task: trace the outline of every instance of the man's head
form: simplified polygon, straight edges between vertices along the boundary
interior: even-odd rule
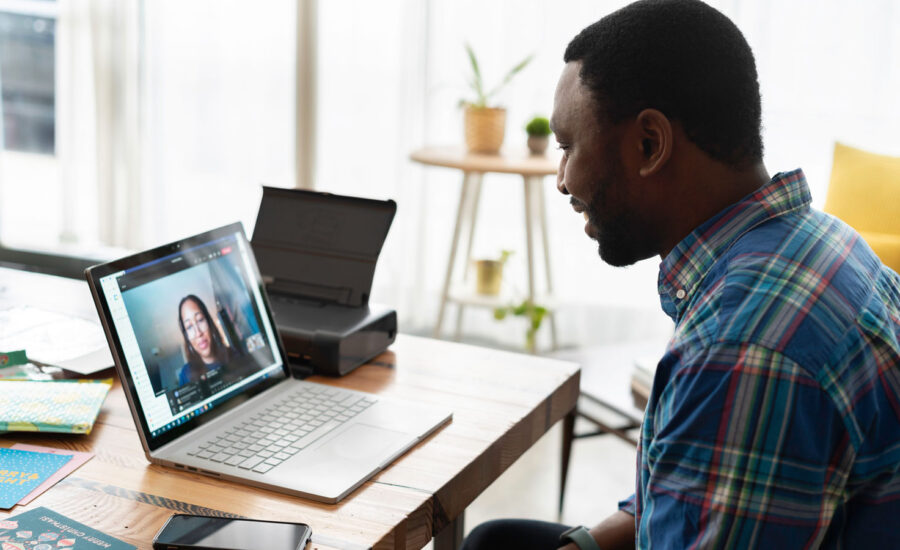
[[[696,0],[642,0],[609,15],[585,29],[569,43],[564,56],[566,65],[557,90],[552,125],[565,155],[561,162],[558,186],[562,192],[571,194],[574,208],[587,214],[587,233],[600,242],[600,256],[611,265],[625,265],[667,251],[673,229],[665,209],[678,194],[688,191],[680,185],[712,168],[739,173],[761,165],[762,155],[760,95],[752,52],[737,27],[721,13]]]

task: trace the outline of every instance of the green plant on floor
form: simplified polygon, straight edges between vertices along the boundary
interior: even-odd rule
[[[504,319],[509,315],[520,317],[524,317],[528,322],[526,333],[526,348],[530,353],[535,353],[535,338],[544,318],[548,312],[546,307],[536,304],[527,299],[517,305],[513,305],[498,307],[494,309],[494,318],[499,321]]]
[[[472,74],[469,84],[474,95],[474,100],[460,100],[460,106],[465,106],[467,105],[478,108],[485,108],[489,106],[489,102],[491,98],[501,91],[512,79],[517,74],[525,68],[530,63],[534,56],[530,55],[525,58],[513,67],[504,77],[499,84],[488,91],[486,90],[480,67],[475,54],[471,46],[466,42],[465,47],[470,63]]]
[[[550,127],[549,121],[546,117],[536,116],[528,122],[525,128],[526,131],[529,136],[546,137],[552,134]]]

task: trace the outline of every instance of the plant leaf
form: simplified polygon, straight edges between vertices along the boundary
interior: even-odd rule
[[[534,58],[534,53],[525,58],[512,68],[506,75],[502,81],[487,94],[485,96],[485,101],[497,93],[510,82],[513,77],[527,66]]]
[[[476,104],[483,106],[486,104],[487,97],[485,96],[483,88],[483,81],[479,65],[474,52],[470,44],[465,42],[465,47],[473,72],[473,77],[471,85],[476,94],[477,99]]]

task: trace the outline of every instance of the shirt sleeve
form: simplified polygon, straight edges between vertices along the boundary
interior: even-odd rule
[[[672,369],[645,428],[652,431],[641,457],[638,547],[666,548],[743,548],[767,546],[774,540],[783,548],[815,547],[820,541],[843,497],[844,486],[854,454],[842,420],[832,400],[807,371],[779,353],[754,345],[718,345],[703,351]]]
[[[635,495],[633,494],[618,503],[619,510],[627,513],[633,516],[635,515]]]

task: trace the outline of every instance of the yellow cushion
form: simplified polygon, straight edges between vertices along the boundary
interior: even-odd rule
[[[860,234],[878,256],[885,265],[900,273],[900,235],[866,232],[860,232]]]
[[[841,144],[836,142],[835,146],[832,172],[824,209],[850,225],[859,232],[884,263],[900,272],[900,158],[871,153]]]

